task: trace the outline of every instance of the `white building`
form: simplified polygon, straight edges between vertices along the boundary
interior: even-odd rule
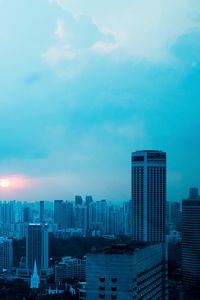
[[[35,260],[33,273],[31,277],[31,289],[35,288],[37,289],[39,288],[40,280],[40,276],[39,278],[37,267],[36,260]]]
[[[61,283],[64,281],[62,280],[71,279],[76,279],[80,281],[85,281],[86,275],[86,260],[84,259],[73,258],[70,256],[68,257],[63,257],[60,263],[58,263],[55,267],[55,282],[57,283]]]
[[[87,300],[108,299],[130,300],[135,299],[145,299],[161,300],[168,299],[167,274],[167,262],[166,247],[164,243],[155,244],[145,243],[136,243],[134,244],[119,244],[95,253],[88,254],[86,261],[86,290]]]

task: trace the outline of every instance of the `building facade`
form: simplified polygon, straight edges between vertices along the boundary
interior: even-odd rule
[[[190,193],[189,199],[182,200],[182,274],[183,284],[184,290],[192,291],[196,294],[199,289],[200,281],[200,199],[199,195],[194,193],[194,188]]]
[[[48,269],[49,255],[49,240],[48,229],[48,225],[44,224],[35,224],[33,223],[28,225],[27,231],[26,242],[26,264],[27,270],[28,268],[30,272],[33,272],[35,262],[36,260],[37,269],[39,273],[41,269]]]
[[[86,259],[81,259],[69,257],[63,257],[60,263],[58,263],[55,267],[55,282],[58,284],[60,284],[64,282],[65,280],[70,279],[76,279],[80,281],[85,281],[86,279]]]
[[[166,153],[161,151],[153,150],[146,150],[144,151],[139,151],[132,153],[132,238],[136,241],[144,241],[161,242],[165,241],[165,231],[166,195]]]
[[[1,237],[0,238],[0,272],[2,272],[5,268],[9,273],[12,271],[13,265],[13,241],[11,238]]]
[[[135,243],[134,245],[125,244],[115,245],[111,247],[95,253],[88,254],[86,261],[86,279],[87,283],[86,290],[87,300],[108,299],[127,299],[125,300],[134,299],[148,299],[161,300],[168,299],[167,272],[166,247],[164,243],[154,244],[139,244]]]

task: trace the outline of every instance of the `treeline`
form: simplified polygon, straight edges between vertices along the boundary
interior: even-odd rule
[[[49,238],[49,257],[55,260],[59,259],[64,256],[69,256],[82,258],[85,255],[94,247],[97,249],[100,249],[111,245],[116,242],[128,242],[130,239],[126,236],[119,236],[116,240],[111,240],[100,237],[72,237],[68,239],[63,239],[55,238],[51,232]],[[21,257],[26,255],[26,242],[25,238],[20,240],[14,240],[13,244],[14,262],[14,266],[17,267],[19,263]]]

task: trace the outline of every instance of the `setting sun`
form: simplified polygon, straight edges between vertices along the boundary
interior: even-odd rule
[[[7,179],[0,179],[0,187],[5,188],[9,187],[10,183]]]

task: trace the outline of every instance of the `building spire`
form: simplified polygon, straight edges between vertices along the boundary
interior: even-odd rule
[[[34,288],[38,288],[40,283],[40,277],[38,275],[37,264],[35,259],[34,264],[34,268],[33,273],[31,277],[31,289]]]

